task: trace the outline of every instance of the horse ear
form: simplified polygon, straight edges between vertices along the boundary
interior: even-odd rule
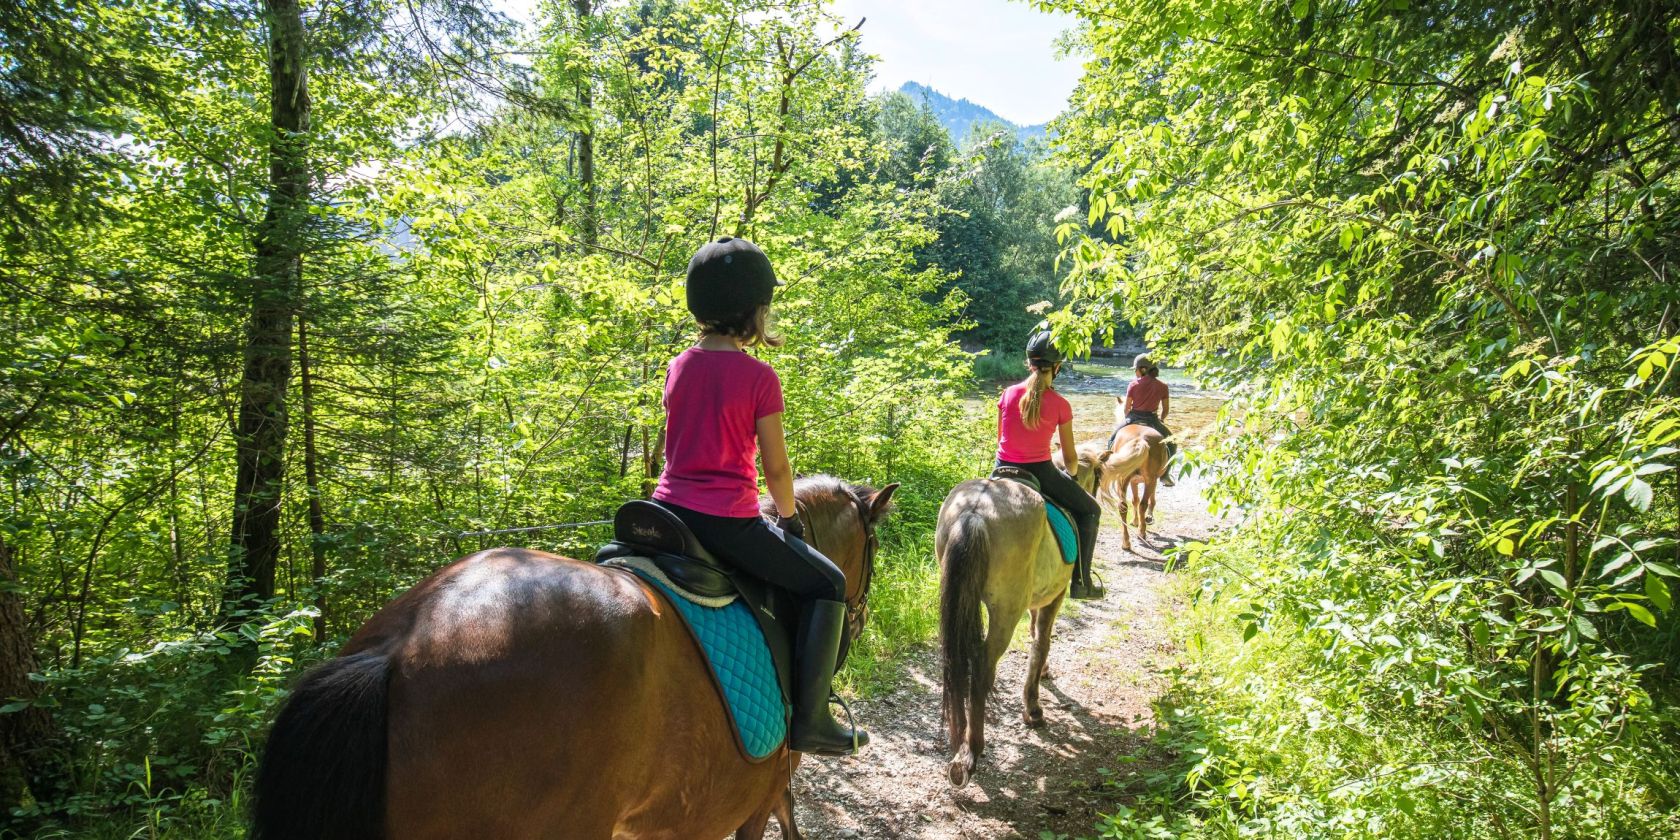
[[[900,483],[892,483],[877,491],[867,499],[871,521],[878,521],[887,511],[891,498],[896,490],[900,487]]]

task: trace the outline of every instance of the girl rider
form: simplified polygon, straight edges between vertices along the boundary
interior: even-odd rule
[[[1037,476],[1044,494],[1075,516],[1079,540],[1079,554],[1069,593],[1075,599],[1103,598],[1104,590],[1093,582],[1091,565],[1102,510],[1098,502],[1051,462],[1051,434],[1057,434],[1065,459],[1076,474],[1081,467],[1073,438],[1071,405],[1053,389],[1053,380],[1061,366],[1061,357],[1051,341],[1051,334],[1046,328],[1031,336],[1027,348],[1028,378],[1004,390],[998,402],[999,419],[998,466],[1015,466]]]
[[[802,541],[802,526],[796,516],[793,476],[784,441],[782,389],[774,369],[744,351],[753,345],[781,346],[783,339],[770,333],[767,326],[773,290],[777,283],[769,259],[751,241],[726,236],[699,248],[687,270],[687,305],[700,327],[700,340],[669,363],[664,392],[666,419],[664,442],[665,465],[653,498],[679,516],[706,549],[729,564],[794,594],[802,601],[795,654],[794,710],[788,747],[797,752],[847,756],[868,741],[868,734],[839,725],[827,709],[845,614],[843,574],[829,559]],[[779,516],[773,526],[760,516],[754,454],[762,460],[766,484]]]
[[[1111,449],[1120,428],[1133,424],[1145,425],[1157,431],[1167,440],[1168,466],[1159,479],[1162,484],[1169,487],[1175,485],[1170,476],[1170,465],[1178,449],[1177,443],[1173,442],[1171,432],[1164,424],[1170,413],[1170,396],[1168,387],[1159,377],[1159,366],[1146,354],[1139,354],[1134,361],[1134,379],[1128,386],[1125,396],[1117,399],[1123,420],[1117,427],[1109,442]]]

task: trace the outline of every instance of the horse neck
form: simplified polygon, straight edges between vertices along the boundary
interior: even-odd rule
[[[806,500],[810,544],[830,559],[843,573],[847,582],[846,597],[848,604],[855,606],[867,590],[872,569],[867,568],[868,527],[864,512],[859,504],[849,496],[842,498],[826,496]]]

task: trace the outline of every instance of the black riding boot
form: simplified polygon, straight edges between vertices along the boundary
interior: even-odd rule
[[[795,654],[794,707],[789,748],[798,752],[825,755],[850,756],[869,741],[866,732],[846,728],[833,719],[829,711],[831,684],[845,620],[846,605],[841,601],[815,600],[807,603],[801,617]]]
[[[1096,538],[1095,529],[1083,529],[1079,530],[1079,555],[1075,567],[1069,593],[1072,598],[1081,600],[1100,599],[1106,594],[1104,588],[1094,582],[1092,568]]]

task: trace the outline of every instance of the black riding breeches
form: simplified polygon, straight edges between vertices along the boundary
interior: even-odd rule
[[[1042,493],[1068,511],[1074,518],[1079,536],[1081,560],[1088,564],[1094,554],[1094,548],[1100,524],[1101,505],[1074,480],[1050,461],[1023,463],[998,460],[996,465],[1016,467],[1028,471],[1038,479]]]
[[[1153,429],[1167,439],[1168,457],[1169,462],[1175,457],[1178,450],[1178,444],[1171,439],[1172,434],[1160,419],[1156,412],[1134,410],[1127,414],[1125,422],[1116,428],[1109,440],[1109,447],[1112,449],[1119,433],[1125,426],[1134,424],[1143,425]]]
[[[832,561],[800,539],[784,532],[760,517],[721,517],[703,513],[661,500],[659,504],[676,514],[689,528],[701,544],[721,561],[806,600],[844,600],[846,583],[843,573]]]

